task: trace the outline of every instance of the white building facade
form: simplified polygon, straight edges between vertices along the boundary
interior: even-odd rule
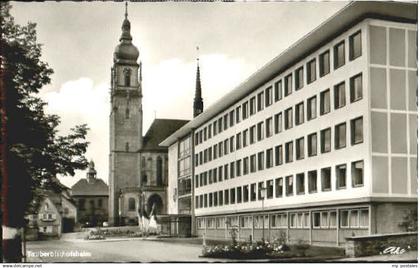
[[[406,4],[376,3],[352,3],[346,7],[265,66],[217,103],[168,138],[164,143],[174,146],[179,138],[191,132],[194,152],[192,209],[195,219],[193,223],[195,234],[217,239],[229,238],[231,228],[238,229],[238,239],[246,240],[275,239],[283,236],[290,241],[320,242],[341,245],[347,236],[400,232],[402,218],[417,207],[417,64],[416,54],[417,22],[409,10],[412,6]],[[169,158],[169,165],[177,164]]]

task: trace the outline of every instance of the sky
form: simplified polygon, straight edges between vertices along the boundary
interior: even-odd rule
[[[343,1],[331,2],[267,2],[203,3],[181,2],[148,3],[128,2],[128,13],[134,45],[139,49],[143,68],[143,91],[144,133],[155,118],[191,119],[195,87],[196,59],[199,55],[204,110],[237,86],[244,80],[347,4]],[[85,157],[93,160],[99,177],[108,183],[110,88],[110,70],[113,63],[113,52],[119,41],[125,6],[122,2],[99,2],[12,2],[12,13],[17,24],[25,24],[29,21],[37,23],[37,41],[43,45],[42,58],[54,71],[52,82],[41,90],[40,97],[47,102],[47,112],[61,116],[60,134],[67,134],[70,128],[78,124],[87,123],[90,129],[87,138],[90,143]],[[59,177],[62,183],[69,187],[85,176],[86,171],[77,171],[74,177]],[[200,48],[197,54],[196,46]]]

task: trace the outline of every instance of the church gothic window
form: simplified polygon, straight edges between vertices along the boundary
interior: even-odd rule
[[[130,197],[132,198],[129,198],[128,203],[128,210],[131,211],[135,211],[136,204],[134,203],[136,203],[134,198]]]
[[[162,164],[162,159],[159,155],[159,157],[157,157],[156,166],[156,172],[157,186],[162,186],[163,184],[162,174],[162,170],[163,162]]]
[[[125,114],[125,118],[128,119],[129,119],[130,114],[130,110],[127,108],[126,107]]]
[[[131,74],[131,69],[126,68],[126,70],[125,68],[123,72],[124,74],[124,86],[130,87],[128,86],[130,86]]]

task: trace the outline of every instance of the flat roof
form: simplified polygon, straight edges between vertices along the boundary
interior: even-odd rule
[[[301,38],[280,54],[250,76],[247,79],[221,98],[195,118],[164,140],[160,145],[163,146],[169,146],[190,133],[194,129],[198,128],[216,116],[234,103],[241,99],[294,64],[351,26],[360,21],[366,18],[371,18],[382,19],[413,23],[417,22],[417,2],[384,2],[358,1],[356,2],[351,2],[313,30]]]

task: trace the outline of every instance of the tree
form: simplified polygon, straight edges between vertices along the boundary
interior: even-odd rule
[[[22,26],[15,24],[14,19],[10,14],[11,5],[7,3],[0,3],[1,15],[0,63],[1,123],[2,129],[1,144],[1,167],[2,187],[1,191],[2,225],[6,226],[6,233],[2,233],[2,257],[4,262],[21,262],[21,250],[19,232],[16,231],[25,225],[24,219],[25,211],[36,205],[37,195],[42,188],[61,187],[52,179],[59,175],[74,175],[76,169],[85,169],[88,163],[84,155],[88,145],[86,138],[88,129],[86,125],[74,126],[66,136],[59,135],[57,128],[61,122],[58,116],[45,113],[45,103],[37,95],[43,86],[50,83],[50,76],[53,72],[46,62],[41,60],[41,47],[36,38],[36,24],[32,23]]]

